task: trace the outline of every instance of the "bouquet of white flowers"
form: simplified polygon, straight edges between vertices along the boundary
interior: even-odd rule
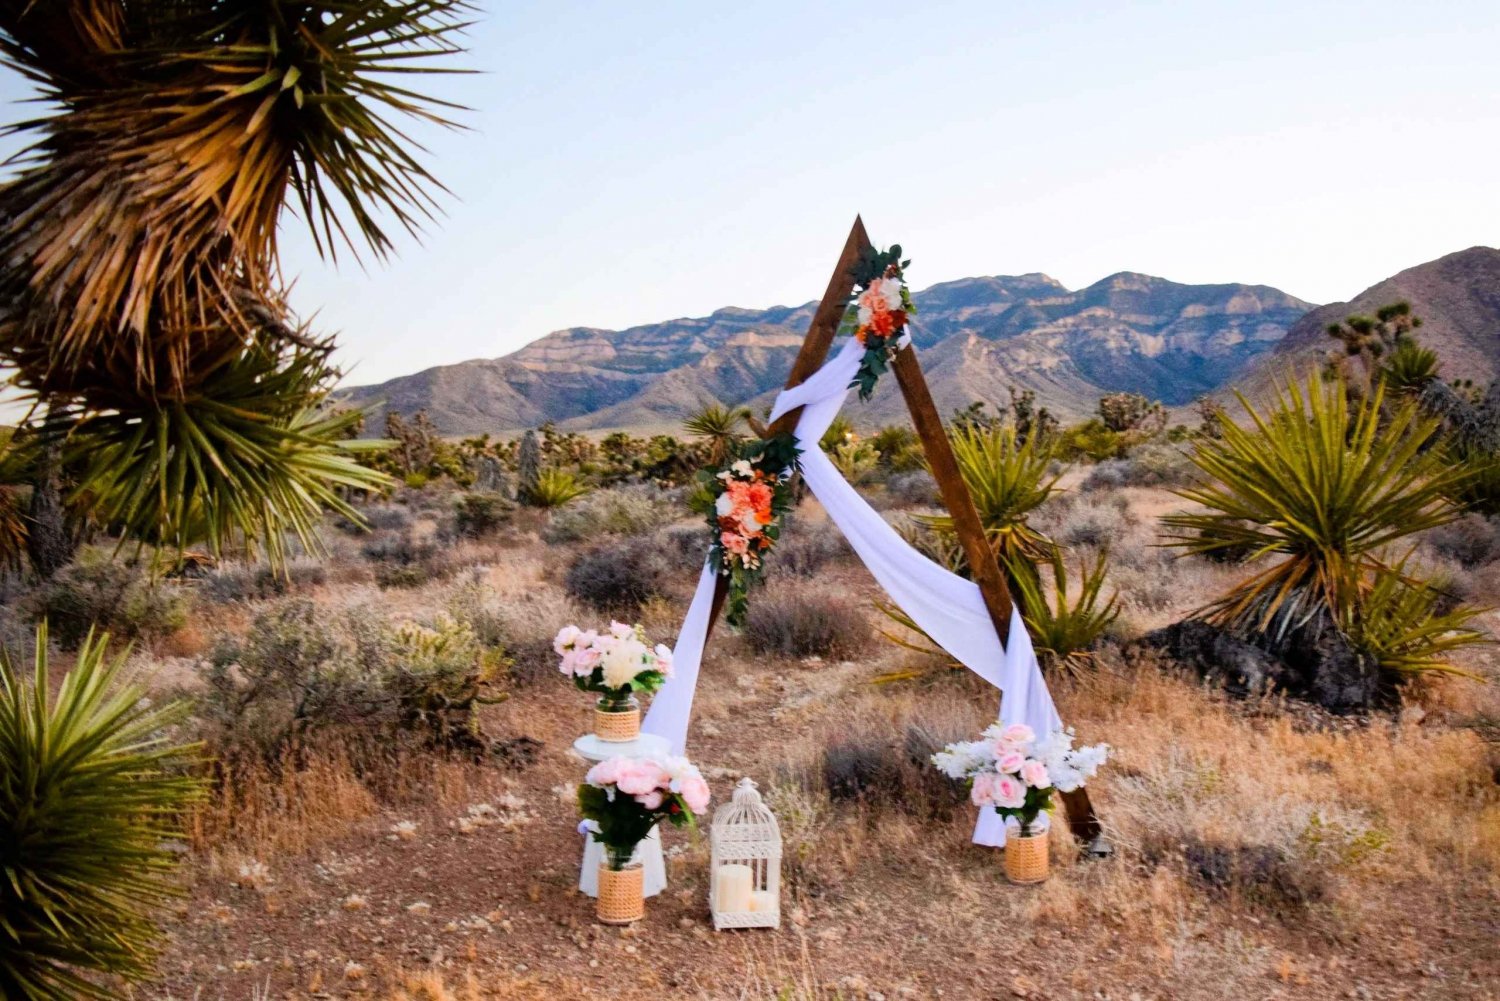
[[[1084,786],[1108,757],[1108,745],[1100,744],[1074,749],[1072,731],[1061,729],[1039,740],[1032,728],[1023,724],[995,724],[986,729],[979,740],[951,744],[931,758],[935,766],[948,777],[970,782],[972,802],[981,806],[994,806],[1002,816],[1017,818],[1023,836],[1030,834],[1038,815],[1052,809],[1053,791],[1070,792]]]

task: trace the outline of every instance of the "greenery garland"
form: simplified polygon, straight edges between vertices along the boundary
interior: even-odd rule
[[[695,506],[705,515],[714,534],[708,560],[715,572],[724,576],[728,585],[725,619],[733,628],[743,625],[748,606],[748,591],[764,572],[764,558],[779,537],[784,517],[793,505],[792,477],[800,468],[800,454],[794,435],[783,433],[764,439],[735,443],[723,465],[718,470],[702,470],[697,474],[702,489]]]
[[[915,310],[903,275],[910,261],[901,259],[901,245],[893,245],[884,252],[866,248],[852,270],[856,289],[846,310],[840,329],[857,337],[866,349],[851,388],[858,388],[861,401],[870,399],[879,376],[888,370],[889,363],[894,357],[909,317]]]

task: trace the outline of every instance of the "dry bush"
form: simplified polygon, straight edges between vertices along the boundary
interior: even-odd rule
[[[595,547],[576,556],[566,573],[565,584],[569,594],[598,612],[622,618],[635,619],[644,603],[663,596],[669,569],[661,555],[630,540]]]
[[[800,519],[790,519],[767,562],[771,573],[810,578],[820,573],[831,563],[851,558],[852,551],[837,527],[827,520],[815,521]]]
[[[1197,478],[1196,469],[1183,450],[1165,442],[1153,442],[1134,448],[1126,457],[1099,461],[1080,484],[1083,491],[1117,490],[1126,487],[1175,487],[1187,485]]]
[[[1490,518],[1475,514],[1470,514],[1457,521],[1429,530],[1422,538],[1436,552],[1455,561],[1465,568],[1474,568],[1500,560],[1500,519]]]
[[[927,470],[915,470],[907,472],[892,474],[886,482],[886,490],[892,500],[907,507],[936,507],[942,503],[936,482]]]
[[[81,551],[75,561],[38,586],[23,602],[34,619],[47,618],[53,639],[64,649],[75,649],[93,628],[109,632],[114,640],[142,639],[151,643],[182,627],[187,620],[192,597],[174,582],[154,579],[147,568],[116,558],[108,549],[90,547]]]
[[[650,487],[634,486],[593,491],[564,507],[554,510],[542,535],[547,542],[556,544],[592,540],[602,535],[633,537],[650,533],[665,521],[673,520],[684,512],[682,508],[672,504],[662,492]]]
[[[794,593],[774,594],[763,591],[753,596],[743,631],[744,638],[752,650],[759,654],[793,658],[820,657],[830,659],[850,658],[867,649],[872,639],[872,631],[861,609],[851,600],[841,595],[815,591],[806,592],[799,590]]]
[[[283,571],[278,572],[266,564],[231,564],[221,566],[203,578],[197,592],[207,601],[222,604],[242,601],[263,600],[309,590],[326,584],[328,577],[327,568],[323,561],[303,556],[289,560]]]

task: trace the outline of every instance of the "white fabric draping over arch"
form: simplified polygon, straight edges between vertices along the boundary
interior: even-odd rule
[[[769,420],[803,406],[795,431],[805,482],[890,598],[950,655],[1003,692],[999,717],[1003,723],[1027,723],[1041,736],[1060,729],[1062,725],[1041,672],[1028,634],[1018,612],[1013,612],[1009,650],[1002,646],[977,585],[936,564],[911,547],[846,481],[818,443],[847,399],[864,347],[850,336],[839,353],[802,384],[780,393]],[[642,729],[667,739],[676,754],[684,753],[692,703],[709,626],[716,576],[706,564],[674,650],[674,675],[655,696]],[[973,841],[983,845],[1004,845],[1006,830],[992,807],[981,811]]]

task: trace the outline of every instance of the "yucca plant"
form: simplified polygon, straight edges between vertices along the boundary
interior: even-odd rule
[[[13,1001],[65,1001],[118,998],[119,992],[93,979],[100,974],[140,979],[152,974],[158,933],[151,911],[175,892],[169,877],[175,860],[166,843],[178,833],[178,820],[200,792],[190,769],[192,749],[174,745],[167,734],[182,715],[181,705],[152,706],[141,689],[120,680],[125,654],[109,657],[106,636],[90,636],[53,699],[49,694],[46,626],[37,633],[35,661],[29,681],[9,661],[0,661],[0,874],[0,996]]]
[[[14,370],[14,384],[40,402],[68,408],[70,447],[85,455],[107,450],[127,464],[106,490],[121,526],[173,544],[202,531],[216,547],[228,531],[260,538],[278,556],[273,536],[305,524],[307,511],[341,485],[381,486],[385,480],[336,456],[342,425],[310,417],[337,374],[329,361],[329,348],[290,318],[278,261],[277,234],[287,200],[294,197],[320,251],[333,256],[340,244],[384,255],[392,245],[382,218],[411,231],[431,212],[434,182],[415,157],[412,143],[387,119],[392,113],[444,124],[444,105],[405,87],[409,74],[434,71],[428,59],[452,54],[470,6],[465,0],[279,0],[231,5],[214,0],[0,0],[0,62],[31,80],[54,111],[19,127],[35,139],[0,198],[0,362]],[[255,478],[223,462],[230,453],[259,470]],[[265,392],[249,388],[254,373],[268,379]]]
[[[1092,650],[1105,631],[1120,615],[1118,596],[1113,590],[1106,599],[1102,597],[1108,569],[1108,549],[1101,549],[1092,566],[1080,559],[1077,595],[1071,601],[1069,576],[1060,547],[1053,546],[1043,564],[1051,570],[1049,583],[1045,577],[1011,568],[1018,593],[1016,597],[1043,668],[1075,673],[1092,663]],[[1029,562],[1024,569],[1033,569]]]
[[[1444,498],[1461,484],[1465,471],[1444,464],[1432,447],[1439,423],[1408,401],[1385,411],[1383,386],[1351,404],[1342,380],[1324,381],[1312,372],[1303,387],[1295,379],[1278,388],[1275,403],[1263,412],[1239,398],[1252,423],[1247,428],[1220,414],[1221,439],[1199,439],[1191,457],[1210,482],[1177,492],[1208,510],[1165,516],[1168,544],[1198,554],[1249,549],[1248,565],[1263,567],[1203,610],[1212,621],[1230,628],[1284,635],[1324,609],[1337,621],[1358,607],[1374,573],[1390,569],[1382,553],[1392,544],[1412,534],[1452,521],[1458,513]]]
[[[1014,427],[1007,422],[986,426],[970,424],[954,428],[950,434],[954,454],[988,538],[1003,567],[1013,570],[1046,558],[1050,542],[1027,524],[1028,516],[1054,493],[1058,475],[1050,473],[1053,457],[1051,440],[1036,435],[1020,440]],[[953,532],[952,518],[946,515],[922,517],[923,522],[948,535]]]
[[[1340,627],[1355,647],[1373,658],[1382,670],[1406,674],[1432,671],[1467,674],[1448,663],[1447,655],[1461,648],[1493,642],[1489,636],[1469,625],[1483,610],[1464,606],[1440,612],[1441,594],[1432,585],[1409,578],[1403,562],[1376,572],[1358,608],[1346,611]]]
[[[741,428],[746,426],[751,412],[745,407],[729,408],[716,403],[704,407],[684,420],[684,430],[690,436],[704,441],[708,447],[708,463],[716,469],[723,465],[732,448],[742,437]]]
[[[546,468],[540,472],[535,486],[530,493],[530,502],[533,506],[550,509],[560,507],[589,492],[589,487],[579,481],[575,474],[554,468]]]

